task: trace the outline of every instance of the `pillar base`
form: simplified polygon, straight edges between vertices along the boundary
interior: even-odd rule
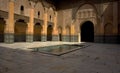
[[[6,43],[10,43],[8,44],[13,43],[14,43],[14,34],[12,33],[5,33],[5,34],[4,38],[5,36],[4,41]]]
[[[29,34],[27,34],[26,37],[26,42],[33,42],[33,35]]]
[[[43,42],[47,41],[47,36],[45,35],[41,35],[41,41]]]

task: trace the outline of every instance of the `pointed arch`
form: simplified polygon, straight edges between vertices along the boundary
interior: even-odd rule
[[[83,23],[82,24],[80,27],[81,33],[80,32],[81,37],[81,41],[84,42],[94,42],[94,24],[90,21],[86,21]]]
[[[34,36],[33,40],[36,41],[41,41],[42,28],[42,25],[40,23],[36,23],[34,26]]]
[[[47,30],[47,41],[52,41],[52,37],[53,29],[53,25],[48,25]]]
[[[15,31],[14,35],[15,33],[14,37],[14,41],[17,42],[26,42],[26,35],[27,27],[27,23],[22,19],[20,19],[16,21],[15,24],[14,31]],[[22,30],[21,31],[21,29],[22,29]]]

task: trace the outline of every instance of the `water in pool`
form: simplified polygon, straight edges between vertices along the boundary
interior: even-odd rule
[[[59,56],[65,54],[79,49],[85,45],[72,45],[64,44],[62,45],[49,46],[43,47],[41,47],[29,48],[32,49],[33,52],[39,52],[43,53],[48,54]]]

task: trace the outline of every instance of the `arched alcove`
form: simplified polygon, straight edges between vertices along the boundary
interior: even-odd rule
[[[14,29],[15,31],[14,35],[15,33],[14,40],[16,42],[26,42],[26,34],[27,28],[27,24],[24,20],[20,19],[17,21],[16,21]]]
[[[37,41],[41,41],[41,37],[42,29],[42,25],[40,23],[36,23],[34,26],[34,39],[32,40]]]
[[[84,42],[94,42],[94,25],[91,21],[87,21],[83,23],[80,28],[81,32],[81,41]]]
[[[47,41],[52,41],[52,37],[53,27],[52,25],[48,25],[47,30]]]
[[[69,25],[67,25],[66,28],[66,33],[69,43],[71,40],[71,30]]]

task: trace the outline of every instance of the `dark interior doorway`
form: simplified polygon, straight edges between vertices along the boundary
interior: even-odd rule
[[[59,41],[62,41],[62,27],[60,26],[58,27],[59,37]]]
[[[37,41],[41,41],[41,39],[42,27],[40,23],[36,23],[34,26],[34,39],[32,40]]]
[[[47,30],[47,41],[52,41],[52,35],[53,29],[52,25],[48,25]]]
[[[94,42],[94,27],[92,22],[91,21],[87,21],[83,23],[81,27],[81,41],[84,42]]]
[[[15,35],[14,38],[15,36],[14,41],[17,42],[26,42],[26,36],[27,24],[25,21],[20,19],[21,20],[18,20],[15,24]]]
[[[62,35],[63,34],[59,33],[59,41],[62,41]]]
[[[4,34],[5,24],[6,24],[3,18],[0,18],[0,42],[4,42]]]

